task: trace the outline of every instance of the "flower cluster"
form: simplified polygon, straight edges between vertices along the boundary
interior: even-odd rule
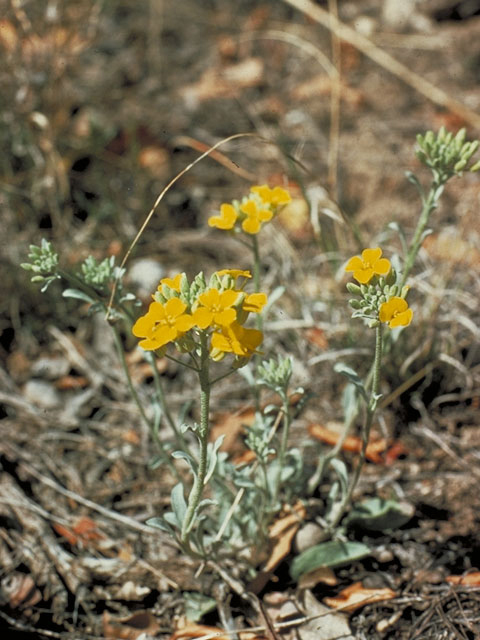
[[[253,235],[259,232],[263,224],[270,221],[277,212],[278,208],[290,202],[291,198],[290,194],[284,189],[278,186],[273,189],[265,185],[251,187],[249,196],[244,197],[242,201],[233,201],[231,204],[223,203],[220,208],[220,214],[211,216],[208,221],[209,226],[225,230],[236,230],[241,228],[245,233]]]
[[[144,350],[159,350],[164,353],[168,344],[173,342],[178,350],[184,352],[193,352],[198,346],[202,335],[210,340],[210,357],[215,360],[221,360],[228,352],[243,361],[255,353],[263,338],[262,332],[255,329],[244,328],[249,313],[260,313],[267,301],[267,296],[262,293],[247,294],[242,289],[251,275],[249,271],[226,269],[213,274],[207,284],[203,273],[198,274],[190,284],[184,273],[177,274],[174,278],[162,279],[146,314],[138,319],[132,329],[134,335],[142,339],[139,344]],[[243,284],[238,287],[239,280],[243,280]]]
[[[354,310],[352,317],[362,317],[368,319],[371,326],[375,326],[379,323],[387,323],[392,328],[409,325],[413,318],[413,312],[409,307],[405,298],[410,287],[406,286],[400,292],[397,283],[397,275],[389,260],[382,257],[382,250],[378,248],[364,250],[361,255],[350,258],[345,268],[346,272],[353,272],[353,277],[361,284],[348,283],[347,288],[350,293],[361,296],[361,300],[356,298],[348,301]]]
[[[425,135],[418,134],[416,155],[419,160],[433,171],[439,182],[443,184],[452,176],[461,174],[465,170],[472,172],[480,170],[480,161],[470,165],[470,161],[480,146],[480,142],[476,140],[472,142],[466,141],[466,129],[460,129],[455,136],[451,132],[447,132],[442,126],[436,135],[431,131],[427,131]]]

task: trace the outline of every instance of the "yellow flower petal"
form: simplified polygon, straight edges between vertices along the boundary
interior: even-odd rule
[[[407,309],[406,311],[396,314],[389,323],[389,328],[393,328],[401,326],[409,326],[413,318],[413,312],[411,309]]]
[[[362,284],[367,284],[372,278],[374,274],[374,270],[371,268],[364,268],[354,272],[353,276],[356,280]]]
[[[407,301],[405,299],[395,296],[380,306],[379,313],[379,318],[380,322],[384,323],[388,322],[391,329],[399,326],[407,326],[411,323],[413,316],[413,311],[409,309]]]
[[[222,307],[230,307],[235,303],[238,298],[239,293],[231,289],[228,289],[220,294],[219,303]]]
[[[242,277],[251,278],[252,276],[249,270],[231,269],[224,269],[217,272],[216,272],[218,276],[229,275],[235,279],[239,277]]]
[[[362,260],[359,256],[353,256],[353,257],[349,259],[345,268],[345,271],[349,272],[354,271],[356,271],[363,268],[364,264]]]
[[[204,307],[199,307],[193,314],[193,319],[195,323],[199,328],[203,330],[210,326],[214,318],[214,314],[208,308]]]
[[[247,233],[252,234],[256,234],[260,231],[261,225],[260,221],[257,218],[249,217],[242,222],[242,229]]]
[[[369,264],[371,265],[380,258],[382,254],[382,250],[379,248],[375,248],[373,249],[366,249],[362,251],[362,258],[364,262]]]
[[[391,265],[389,260],[385,258],[381,258],[374,263],[373,267],[376,274],[381,275],[387,275],[391,269]]]
[[[175,297],[168,299],[164,306],[167,315],[175,317],[181,315],[185,310],[187,305],[182,301],[178,298]]]
[[[237,313],[235,309],[231,308],[222,311],[214,315],[214,319],[216,324],[222,326],[228,326],[232,324],[236,319]]]
[[[221,205],[220,212],[220,216],[213,216],[208,219],[209,226],[214,227],[225,230],[229,230],[233,228],[237,219],[238,215],[234,207],[230,204],[225,203]]]
[[[180,292],[180,285],[183,274],[181,273],[177,275],[173,278],[164,278],[160,280],[160,285],[158,286],[158,290],[162,291],[161,290],[162,285],[166,285],[170,288],[178,292]]]
[[[267,302],[267,296],[262,293],[255,293],[247,296],[244,301],[242,307],[244,311],[249,312],[259,313],[263,308]]]

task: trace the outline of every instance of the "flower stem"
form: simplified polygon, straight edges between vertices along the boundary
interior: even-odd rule
[[[405,284],[419,252],[423,239],[423,235],[429,220],[431,214],[436,208],[444,187],[446,180],[441,180],[438,178],[433,180],[430,190],[426,199],[422,196],[423,205],[416,229],[406,257],[402,277],[399,285],[400,291]]]
[[[369,400],[366,409],[365,419],[362,431],[362,446],[357,464],[354,471],[348,488],[335,510],[329,521],[328,530],[328,534],[332,535],[351,503],[353,494],[357,484],[366,459],[366,452],[369,441],[370,433],[379,398],[379,393],[382,354],[383,348],[383,325],[380,323],[376,328],[376,333],[375,352],[373,366],[373,376],[372,387]]]
[[[273,505],[277,502],[281,483],[281,477],[286,455],[291,419],[291,415],[288,397],[286,394],[282,397],[283,429],[279,453],[278,454],[278,466],[275,479],[273,495],[272,497]]]
[[[260,292],[260,265],[260,255],[257,235],[253,235],[252,240],[252,249],[254,261],[253,266],[253,279],[254,289],[256,293]],[[263,328],[263,318],[259,312],[256,316],[257,329],[261,331]]]
[[[145,356],[149,363],[152,369],[156,394],[158,403],[167,422],[174,434],[178,444],[183,450],[188,451],[188,445],[183,435],[179,429],[173,417],[170,412],[166,399],[165,394],[158,370],[156,366],[156,360],[154,354],[150,352],[146,352]]]
[[[188,500],[186,513],[182,524],[181,537],[181,542],[188,550],[190,547],[189,536],[194,523],[198,506],[202,497],[207,469],[207,452],[209,432],[209,412],[211,381],[209,375],[209,362],[208,335],[203,331],[200,338],[200,367],[198,373],[200,385],[200,425],[198,433],[200,448],[197,472],[195,476],[194,481]]]

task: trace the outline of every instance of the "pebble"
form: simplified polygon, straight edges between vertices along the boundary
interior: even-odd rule
[[[45,409],[53,409],[59,407],[61,404],[61,399],[60,395],[53,385],[49,382],[42,380],[31,379],[24,385],[24,395],[27,400],[38,407]]]
[[[67,374],[70,369],[70,365],[67,359],[62,357],[43,356],[37,359],[33,364],[30,372],[33,377],[37,377],[49,380],[55,380]]]
[[[156,290],[160,280],[166,276],[165,269],[158,261],[151,258],[144,258],[136,261],[129,270],[128,277],[130,282],[135,286],[136,286],[139,297],[144,298],[149,298]]]
[[[322,541],[324,537],[324,531],[321,526],[313,522],[307,522],[299,529],[295,537],[295,548],[298,554]]]

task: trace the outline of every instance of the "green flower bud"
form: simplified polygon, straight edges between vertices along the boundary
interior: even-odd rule
[[[460,145],[460,147],[464,143],[466,135],[466,128],[461,128],[457,133],[455,137],[455,142],[459,143]]]
[[[361,308],[362,308],[362,301],[360,301],[357,299],[350,299],[348,302],[348,303],[352,308],[357,310]]]
[[[346,284],[346,286],[347,290],[352,294],[356,295],[360,295],[362,292],[361,287],[355,284],[355,283],[350,282]]]

